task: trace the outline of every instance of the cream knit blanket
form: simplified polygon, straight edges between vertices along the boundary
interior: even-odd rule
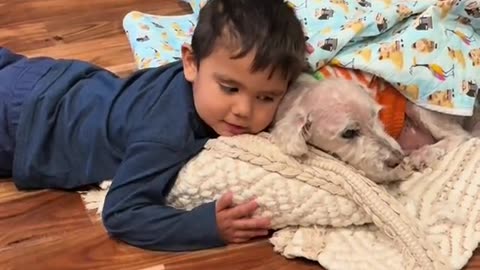
[[[174,207],[190,209],[202,203],[216,199],[227,190],[234,191],[236,203],[257,197],[260,207],[256,215],[271,217],[274,228],[278,229],[270,240],[276,251],[289,258],[302,257],[317,261],[325,268],[334,270],[357,269],[387,269],[391,270],[410,269],[460,269],[465,265],[480,241],[480,139],[472,139],[447,155],[435,168],[413,175],[406,181],[388,185],[377,185],[352,168],[311,147],[305,159],[296,159],[285,155],[271,142],[268,133],[255,136],[249,135],[226,137],[210,140],[202,151],[183,168],[168,198],[168,203]],[[105,190],[88,192],[81,195],[88,209],[101,209],[108,186],[104,186]]]

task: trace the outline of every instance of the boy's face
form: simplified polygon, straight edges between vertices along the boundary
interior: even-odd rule
[[[276,72],[269,78],[270,70],[258,71],[252,74],[251,67],[254,56],[252,52],[239,59],[231,59],[231,52],[223,48],[215,48],[211,54],[201,61],[198,68],[191,47],[184,45],[182,49],[182,57],[186,79],[192,83],[195,107],[199,115],[205,123],[215,130],[218,135],[225,136],[230,136],[248,133],[255,134],[264,130],[272,121],[278,106],[288,87],[288,81]]]

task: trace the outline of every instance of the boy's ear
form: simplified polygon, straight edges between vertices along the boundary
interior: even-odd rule
[[[190,45],[186,44],[183,44],[181,48],[182,58],[182,62],[184,70],[184,73],[186,80],[192,83],[195,79],[197,75],[197,64],[195,56],[192,49]]]
[[[312,123],[311,114],[304,109],[292,108],[284,115],[285,116],[276,122],[272,128],[271,133],[273,141],[284,153],[294,156],[301,156],[308,152],[307,142],[311,136],[311,127]]]

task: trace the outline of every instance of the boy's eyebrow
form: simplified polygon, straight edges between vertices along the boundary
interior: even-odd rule
[[[234,86],[240,88],[245,88],[245,87],[242,83],[235,80],[227,77],[227,76],[218,73],[214,73],[213,75],[215,78],[223,83],[227,84],[230,86]],[[261,91],[261,93],[267,95],[278,96],[283,95],[283,94],[285,91],[278,89],[279,90],[274,89],[272,90]]]
[[[227,77],[227,76],[218,73],[214,73],[213,76],[218,80],[231,86],[235,86],[241,88],[245,88],[245,87],[242,83],[235,80]]]
[[[271,90],[267,91],[261,91],[261,94],[269,96],[279,96],[283,95],[284,91],[276,90]]]

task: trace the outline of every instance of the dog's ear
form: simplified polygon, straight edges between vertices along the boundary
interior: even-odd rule
[[[307,112],[304,108],[291,108],[284,116],[275,123],[271,131],[273,142],[286,154],[294,156],[300,156],[306,154],[308,151],[307,141],[311,138],[311,129],[312,123],[311,114]]]

